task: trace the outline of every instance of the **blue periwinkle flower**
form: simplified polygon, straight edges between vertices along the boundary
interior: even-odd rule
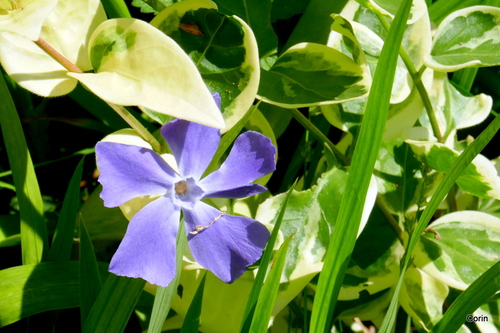
[[[263,192],[266,188],[251,182],[274,171],[276,150],[270,139],[257,132],[249,131],[242,134],[236,139],[229,155],[219,169],[205,177],[201,178],[217,150],[220,140],[220,130],[177,118],[163,126],[161,132],[173,153],[178,166],[178,173],[157,153],[147,148],[111,142],[99,142],[96,146],[97,162],[100,172],[99,182],[104,186],[101,194],[105,207],[117,207],[136,197],[155,195],[159,197],[145,206],[131,219],[124,237],[110,264],[109,270],[116,275],[139,278],[160,286],[166,286],[175,278],[176,260],[176,240],[181,212],[184,216],[188,244],[195,260],[202,266],[212,272],[224,282],[230,283],[242,275],[247,267],[259,259],[269,238],[269,232],[265,226],[251,218],[226,214],[202,201],[206,198],[243,198]]]

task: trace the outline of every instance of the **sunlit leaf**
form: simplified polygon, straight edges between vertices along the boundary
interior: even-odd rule
[[[243,21],[237,17],[230,17],[217,12],[217,6],[210,0],[186,0],[170,6],[160,13],[151,23],[173,39],[182,47],[196,65],[211,93],[219,92],[222,100],[222,113],[228,130],[237,123],[251,106],[256,96],[260,76],[258,46],[251,28]]]
[[[500,64],[500,60],[498,56],[500,52],[500,40],[499,36],[500,26],[500,8],[485,6],[474,6],[455,11],[443,20],[439,26],[436,32],[432,49],[431,54],[425,58],[426,65],[438,71],[455,71],[462,68],[476,66],[492,66]]]
[[[36,94],[49,97],[67,94],[75,88],[77,81],[67,76],[68,70],[56,61],[30,40],[20,35],[12,33],[0,33],[0,61],[5,70],[15,81],[28,90]],[[106,17],[100,1],[96,0],[75,1],[71,0],[59,0],[56,7],[52,10],[43,24],[42,31],[40,36],[59,53],[82,70],[86,71],[92,68],[88,59],[86,48],[91,33]]]
[[[500,179],[494,166],[487,158],[482,155],[478,155],[468,167],[464,171],[458,179],[457,184],[465,191],[476,196],[483,198],[493,198],[500,199]],[[420,160],[432,168],[441,172],[447,173],[459,155],[458,152],[440,143],[424,141],[406,140],[410,145],[413,151]]]
[[[59,1],[57,0],[22,0],[14,1],[4,0],[0,2],[0,34],[4,32],[11,32],[22,36],[31,40],[37,40],[40,36],[42,25],[49,14]]]
[[[339,51],[324,45],[312,43],[301,43],[292,47],[281,55],[269,71],[262,70],[261,81],[258,94],[263,101],[286,108],[311,106],[327,104],[339,103],[364,97],[368,92],[372,80],[357,63]]]
[[[89,43],[89,57],[96,73],[82,74],[70,73],[69,75],[77,79],[93,92],[105,101],[120,105],[138,105],[146,107],[158,112],[220,128],[224,127],[221,114],[210,93],[203,82],[195,66],[180,47],[170,38],[146,22],[136,19],[112,19],[101,24],[94,32]]]
[[[414,253],[415,257],[414,264],[433,277],[454,288],[463,290],[490,267],[500,260],[500,219],[485,213],[474,211],[461,211],[445,215],[434,222],[428,227],[433,229],[422,237]]]

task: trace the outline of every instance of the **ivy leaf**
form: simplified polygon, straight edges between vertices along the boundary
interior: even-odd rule
[[[459,187],[470,194],[483,198],[491,198],[500,199],[500,179],[494,166],[487,158],[482,155],[478,155],[466,169],[465,169],[456,182]],[[449,172],[452,165],[459,156],[458,152],[440,143],[422,141],[406,140],[419,160],[436,170],[445,173]]]
[[[151,24],[169,36],[181,46],[195,64],[208,88],[213,93],[218,92],[221,97],[222,113],[228,130],[241,119],[254,102],[260,78],[258,49],[256,41],[252,31],[246,23],[237,17],[229,17],[218,12],[215,4],[208,0],[185,0],[168,7],[152,20]]]
[[[69,73],[68,75],[77,79],[102,99],[108,102],[120,105],[133,105],[146,107],[157,112],[219,128],[224,128],[222,116],[211,94],[205,85],[193,63],[180,47],[170,38],[151,25],[141,20],[126,18],[108,20],[101,24],[93,33],[89,43],[89,57],[96,73],[85,73],[81,74]]]
[[[447,72],[454,71],[467,67],[492,66],[500,64],[500,59],[497,54],[500,54],[500,39],[498,38],[500,27],[500,8],[485,6],[474,6],[455,11],[444,19],[439,26],[436,32],[432,49],[431,54],[425,57],[425,64],[437,71]]]
[[[0,32],[0,62],[9,76],[26,89],[38,95],[49,97],[59,96],[67,94],[76,87],[77,81],[67,76],[67,70],[42,50],[30,39],[18,34],[9,32]],[[84,71],[92,69],[86,51],[86,46],[91,32],[102,22],[106,19],[106,15],[99,0],[74,1],[70,0],[59,0],[43,23],[42,31],[40,37],[44,40],[71,62],[75,64]],[[44,1],[33,1],[33,3],[43,3]]]
[[[464,290],[474,281],[489,268],[499,261],[500,245],[500,219],[485,213],[474,211],[460,211],[445,215],[434,222],[429,226],[434,232],[427,232],[420,240],[419,244],[413,253],[415,265],[438,280],[456,289]]]
[[[39,0],[35,1],[31,0],[19,0],[17,1],[2,1],[0,4],[0,34],[3,32],[11,32],[34,41],[38,39],[40,35],[44,21],[58,3],[58,0]],[[17,2],[18,4],[18,8],[13,4]]]
[[[265,102],[286,108],[291,108],[322,105],[327,104],[339,103],[364,97],[368,92],[372,80],[359,65],[353,60],[339,51],[324,45],[313,43],[300,43],[290,48],[279,57],[269,71],[262,70],[261,74],[262,78],[258,93],[261,99]]]

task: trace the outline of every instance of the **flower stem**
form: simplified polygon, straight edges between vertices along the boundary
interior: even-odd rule
[[[109,106],[129,124],[145,141],[149,143],[156,152],[160,153],[162,152],[162,148],[160,144],[152,134],[132,115],[125,107],[118,105],[112,103],[106,102]]]
[[[84,73],[81,69],[71,62],[41,38],[33,42],[37,45],[50,56],[70,72],[79,73]]]
[[[339,160],[342,165],[346,166],[350,165],[350,159],[341,153],[336,147],[317,127],[299,111],[293,108],[292,109],[288,109],[292,115],[302,126],[308,130],[314,135],[322,142],[328,146]]]

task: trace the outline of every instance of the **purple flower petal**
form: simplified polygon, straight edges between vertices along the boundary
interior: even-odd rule
[[[162,127],[161,132],[167,141],[177,162],[180,174],[184,177],[192,177],[199,180],[211,161],[218,147],[220,140],[220,133],[218,129],[180,119],[176,119],[171,121]]]
[[[246,267],[252,264],[260,258],[270,235],[266,227],[260,223],[250,218],[230,215],[222,215],[220,211],[202,202],[198,202],[192,210],[183,209],[188,237],[188,243],[195,259],[200,265],[214,273],[218,278],[227,283],[231,283],[242,275],[245,271]],[[189,233],[196,231],[197,226],[208,227],[201,230],[195,235]]]
[[[261,193],[267,190],[267,188],[261,185],[255,184],[244,186],[236,188],[223,191],[214,191],[207,194],[202,197],[204,198],[226,198],[231,199],[244,198]]]
[[[100,195],[103,200],[106,207],[117,207],[130,200],[137,197],[147,195],[158,195],[165,194],[172,186],[175,181],[178,177],[173,169],[154,151],[141,147],[111,142],[99,142],[96,146],[97,163],[100,172],[99,181],[104,187]]]
[[[270,139],[257,132],[247,131],[239,136],[235,141],[232,149],[229,155],[219,169],[201,180],[200,185],[205,191],[205,197],[222,197],[224,192],[250,185],[253,181],[274,171],[276,166],[275,159],[276,150]]]
[[[109,271],[117,275],[135,278],[141,278],[151,283],[160,286],[165,287],[175,278],[176,258],[176,239],[178,231],[180,214],[179,208],[173,205],[172,200],[168,197],[164,196],[157,199],[146,206],[135,215],[130,222],[125,235],[118,249],[112,259],[109,267]]]
[[[212,96],[215,102],[219,109],[221,109],[221,98],[219,93],[217,92],[215,92]]]

